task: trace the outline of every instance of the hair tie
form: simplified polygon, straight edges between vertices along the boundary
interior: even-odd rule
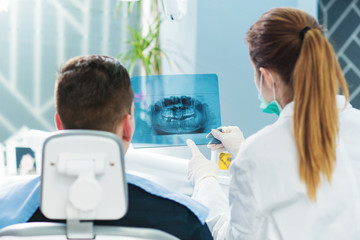
[[[301,30],[299,34],[300,40],[303,41],[303,39],[307,31],[311,29],[309,26],[307,26]]]

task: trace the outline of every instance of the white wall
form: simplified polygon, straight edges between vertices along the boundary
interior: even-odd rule
[[[197,9],[198,1],[196,0],[188,0],[187,7],[186,15],[184,17],[177,21],[166,20],[162,22],[160,31],[161,37],[161,46],[170,57],[175,66],[170,66],[166,58],[163,58],[163,74],[184,73],[195,73],[196,69],[196,55],[197,35],[198,35],[197,31],[198,7]]]

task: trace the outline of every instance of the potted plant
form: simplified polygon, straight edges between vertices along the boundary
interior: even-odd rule
[[[117,1],[116,12],[117,12],[126,5],[127,9],[126,13],[128,18],[133,17],[132,15],[136,14],[135,23],[128,25],[129,39],[125,42],[130,48],[126,51],[118,55],[118,59],[123,62],[128,69],[130,75],[132,75],[136,66],[138,65],[146,75],[161,75],[161,57],[163,56],[172,64],[167,54],[161,49],[160,42],[160,34],[161,16],[159,12],[158,3],[156,0],[151,0],[150,6],[145,6],[144,1],[130,2]],[[144,13],[147,13],[149,19],[142,19]]]

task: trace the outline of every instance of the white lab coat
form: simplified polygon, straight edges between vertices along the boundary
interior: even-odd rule
[[[353,108],[348,103],[344,110],[345,99],[342,95],[337,97],[339,112],[339,135],[337,145],[337,158],[331,184],[324,179],[317,193],[317,203],[309,202],[306,192],[306,186],[299,178],[297,152],[292,130],[293,114],[293,103],[289,103],[282,112],[279,118],[275,123],[264,128],[244,141],[238,154],[231,164],[230,169],[231,178],[229,190],[229,206],[225,196],[215,178],[205,178],[196,186],[193,197],[210,208],[210,212],[207,222],[213,234],[215,239],[248,239],[333,240],[345,239],[350,240],[360,239],[360,111]]]

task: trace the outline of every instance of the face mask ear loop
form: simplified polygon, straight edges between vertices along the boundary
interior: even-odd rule
[[[262,79],[262,74],[261,72],[260,79],[260,95],[262,95],[262,85],[263,77]]]
[[[276,94],[275,96],[275,91],[274,80],[271,73],[269,71],[270,78],[271,76],[272,81],[273,95],[273,99],[276,100],[275,98]]]

